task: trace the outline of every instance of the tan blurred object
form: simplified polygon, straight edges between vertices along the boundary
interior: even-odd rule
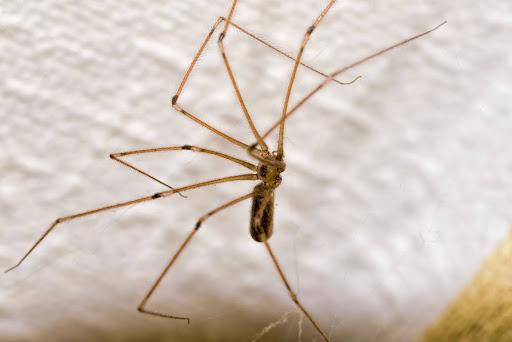
[[[454,302],[450,305],[437,321],[430,326],[419,341],[424,342],[441,342],[445,341],[456,342],[466,341],[471,342],[512,342],[512,232],[507,239],[499,246],[483,265],[470,283]]]

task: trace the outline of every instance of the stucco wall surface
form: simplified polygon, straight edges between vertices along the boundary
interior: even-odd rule
[[[331,84],[311,99],[287,123],[284,143],[287,168],[276,194],[275,232],[270,242],[284,271],[305,307],[334,341],[412,341],[434,320],[508,231],[512,220],[512,168],[511,137],[512,60],[510,52],[512,2],[506,1],[339,1],[313,34],[303,61],[326,74],[448,20],[447,24],[427,36],[389,52],[338,77],[346,82],[362,75],[353,85]],[[165,187],[109,159],[109,153],[164,146],[197,145],[251,161],[245,152],[171,109],[171,99],[196,51],[218,16],[228,14],[231,1],[10,1],[0,3],[0,267],[6,269],[15,264],[56,218],[165,191]],[[302,328],[302,341],[318,339],[307,320],[301,320],[266,252],[248,233],[250,202],[243,202],[207,220],[148,303],[148,307],[192,319],[190,324],[142,315],[135,309],[201,215],[251,190],[255,182],[233,182],[199,189],[171,197],[61,223],[19,268],[0,276],[0,341],[124,341],[249,340],[290,311],[290,315],[260,340],[296,341]],[[258,129],[264,132],[280,115],[292,62],[230,27],[225,41],[226,51],[248,108]],[[181,106],[219,130],[249,144],[254,142],[215,43],[217,30],[180,97]],[[288,53],[295,55],[305,32],[327,1],[240,0],[233,20]],[[231,162],[186,150],[129,157],[125,159],[174,187],[247,172]],[[291,99],[293,105],[323,78],[301,67]],[[269,136],[270,149],[276,149],[276,134]]]

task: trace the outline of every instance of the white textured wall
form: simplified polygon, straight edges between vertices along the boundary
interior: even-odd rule
[[[271,241],[282,266],[306,307],[334,341],[412,341],[453,297],[487,254],[506,233],[512,221],[512,192],[511,113],[510,1],[386,1],[340,1],[314,34],[304,60],[328,73],[388,45],[448,21],[440,30],[346,73],[343,80],[364,76],[351,86],[329,85],[288,122],[285,145],[288,166],[277,194],[275,234]],[[1,118],[0,133],[0,266],[5,269],[15,264],[55,218],[162,191],[161,186],[108,159],[109,153],[151,147],[196,144],[244,157],[245,153],[173,111],[169,102],[202,39],[218,16],[227,14],[231,1],[66,1],[13,1],[0,3]],[[0,341],[119,341],[250,340],[252,336],[288,311],[295,310],[262,246],[253,242],[247,233],[249,202],[240,204],[209,220],[152,298],[148,307],[191,317],[191,325],[140,315],[135,308],[200,215],[230,199],[249,192],[253,182],[220,185],[188,193],[189,198],[168,198],[64,223],[15,271],[0,275]],[[257,127],[266,128],[278,118],[291,63],[230,29],[225,46]],[[253,141],[213,43],[183,94],[182,105],[216,127],[248,143]],[[327,1],[240,1],[234,20],[289,52],[296,53],[301,37]],[[129,159],[174,186],[245,172],[241,167],[189,152],[176,152]],[[297,100],[320,79],[301,69],[293,99]],[[282,330],[280,340],[297,341],[298,316],[292,314]],[[302,340],[313,339],[309,323],[304,321]]]

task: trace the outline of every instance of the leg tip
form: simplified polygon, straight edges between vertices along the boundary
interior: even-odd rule
[[[8,273],[9,272],[17,267],[17,265],[12,267],[11,267],[5,270],[4,273]]]

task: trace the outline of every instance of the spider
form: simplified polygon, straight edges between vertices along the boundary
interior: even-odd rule
[[[281,173],[287,168],[284,159],[284,133],[286,120],[292,115],[308,100],[328,83],[335,82],[342,84],[350,84],[358,79],[345,83],[338,81],[335,77],[352,68],[397,47],[427,34],[439,28],[444,22],[432,29],[381,50],[350,65],[342,68],[329,75],[320,72],[306,65],[301,62],[303,53],[310,37],[337,0],[332,0],[325,6],[316,19],[306,30],[297,55],[292,57],[259,38],[232,21],[233,14],[237,5],[237,0],[233,0],[228,16],[218,18],[199,49],[172,99],[172,107],[180,113],[235,145],[244,149],[256,162],[251,163],[217,151],[195,146],[187,145],[137,150],[111,154],[112,159],[163,185],[170,189],[152,195],[83,212],[68,216],[57,218],[20,260],[17,264],[7,270],[7,272],[19,266],[58,224],[81,217],[138,203],[156,200],[193,189],[220,183],[239,181],[260,181],[250,193],[230,201],[210,211],[199,218],[192,230],[183,242],[137,307],[138,311],[146,314],[190,322],[189,318],[155,311],[147,308],[147,302],[173,265],[206,220],[217,213],[247,199],[252,199],[249,229],[251,237],[265,247],[291,299],[325,341],[329,341],[327,336],[302,304],[291,287],[269,243],[273,231],[274,193],[282,181]],[[243,98],[230,65],[227,51],[224,45],[224,41],[229,29],[236,29],[290,59],[294,61],[280,118],[275,124],[262,135],[258,132],[245,105]],[[204,122],[180,106],[179,101],[180,95],[206,45],[221,23],[223,27],[217,42],[224,63],[238,100],[256,142],[249,144],[237,140]],[[123,156],[176,150],[185,150],[213,155],[236,163],[249,169],[251,173],[225,177],[198,183],[178,188],[174,188],[149,174],[124,161]],[[301,64],[326,78],[290,109],[289,102],[297,72]],[[279,131],[276,151],[270,151],[265,140],[278,127]]]

